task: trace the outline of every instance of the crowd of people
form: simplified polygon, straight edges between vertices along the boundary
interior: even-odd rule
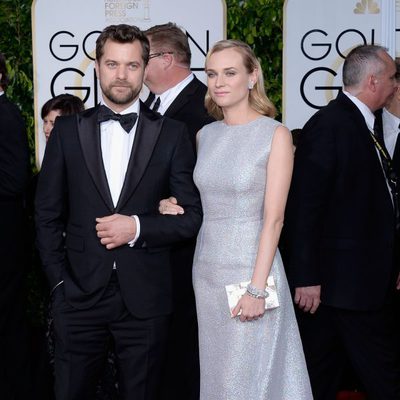
[[[400,62],[394,61],[382,46],[360,45],[350,51],[343,65],[343,89],[335,99],[316,113],[295,136],[274,118],[276,110],[266,94],[261,65],[250,46],[238,40],[222,40],[214,44],[206,56],[207,87],[190,71],[191,53],[186,33],[173,22],[143,30],[126,24],[106,26],[96,41],[95,69],[102,93],[100,104],[86,110],[79,97],[61,93],[44,104],[41,113],[47,144],[40,172],[35,178],[35,242],[48,284],[55,400],[121,399],[126,400],[245,400],[335,400],[342,381],[344,364],[349,361],[362,388],[370,400],[400,400],[399,294],[400,284],[399,244],[400,212],[399,207],[400,145],[397,141],[400,125]],[[0,397],[6,399],[31,399],[28,387],[18,384],[28,372],[26,331],[23,327],[24,210],[29,179],[29,150],[23,121],[18,109],[5,96],[8,80],[4,57],[0,54],[0,174],[1,234],[0,355]],[[226,290],[234,285],[238,301],[230,309]],[[140,101],[143,84],[151,91],[146,101]],[[275,290],[279,304],[269,302]]]

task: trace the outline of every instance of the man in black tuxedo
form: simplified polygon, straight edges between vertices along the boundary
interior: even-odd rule
[[[23,288],[25,261],[24,257],[26,249],[24,245],[27,233],[27,223],[24,210],[25,196],[29,180],[29,151],[25,125],[18,107],[9,100],[5,93],[9,80],[4,56],[0,52],[0,274],[0,399],[23,399],[27,394],[23,391],[28,387],[27,376],[27,352],[28,344],[26,326],[24,315],[24,292]]]
[[[56,393],[57,399],[93,400],[97,378],[102,367],[109,337],[113,338],[118,367],[121,399],[156,399],[159,386],[159,376],[164,354],[168,320],[172,307],[170,260],[170,247],[172,243],[196,236],[202,216],[199,196],[191,178],[195,157],[184,124],[158,116],[138,100],[149,55],[149,41],[136,26],[114,25],[104,29],[96,41],[96,71],[102,92],[103,103],[78,115],[58,118],[47,145],[36,196],[37,241],[43,264],[53,291],[52,308],[56,338],[55,349]],[[187,207],[184,216],[166,218],[158,213],[158,200],[171,195],[182,198]]]
[[[204,101],[207,89],[205,85],[197,79],[190,69],[191,53],[187,36],[175,23],[168,23],[150,28],[145,33],[150,42],[150,59],[145,78],[145,83],[151,92],[146,102],[151,108],[155,107],[159,113],[185,123],[188,128],[194,150],[196,145],[196,134],[205,125],[214,120],[206,111]],[[195,239],[177,244],[172,250],[171,259],[173,286],[174,312],[172,316],[168,345],[168,352],[163,381],[162,398],[166,400],[180,398],[195,400],[199,399],[199,376],[198,333],[194,294],[192,286],[192,267],[195,244]]]
[[[393,95],[395,88],[395,64],[383,47],[366,45],[357,47],[350,52],[343,66],[344,91],[312,117],[303,128],[301,140],[296,150],[293,178],[288,200],[286,221],[289,249],[288,279],[295,292],[294,302],[299,306],[298,321],[315,400],[334,400],[340,382],[343,354],[349,358],[370,399],[400,399],[400,378],[398,350],[392,301],[399,269],[395,259],[396,214],[391,193],[374,133],[374,112],[383,106]]]

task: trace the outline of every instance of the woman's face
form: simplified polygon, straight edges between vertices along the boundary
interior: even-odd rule
[[[248,73],[243,62],[243,58],[241,54],[233,48],[229,48],[213,53],[210,57],[206,65],[207,83],[211,97],[217,105],[223,108],[228,108],[248,103],[249,89],[249,83],[255,83],[257,78],[256,72]]]
[[[59,110],[52,110],[44,117],[43,122],[43,131],[45,135],[47,141],[54,126],[54,123],[57,116],[61,115],[61,111]]]

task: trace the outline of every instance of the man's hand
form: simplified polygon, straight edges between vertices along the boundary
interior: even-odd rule
[[[136,223],[135,219],[129,216],[118,214],[114,214],[112,215],[100,218],[96,218],[96,227],[97,235],[100,239],[101,244],[105,245],[107,249],[112,249],[126,244],[134,239],[136,234]]]
[[[396,287],[397,290],[400,290],[400,272],[397,278]]]
[[[299,287],[295,289],[295,296],[294,300],[297,305],[301,309],[305,312],[309,312],[314,315],[320,303],[321,285],[317,285],[319,286]]]
[[[178,205],[177,200],[176,198],[171,196],[167,199],[164,199],[160,201],[159,206],[159,210],[160,214],[167,215],[165,214],[173,215],[184,214],[184,209],[180,206]]]

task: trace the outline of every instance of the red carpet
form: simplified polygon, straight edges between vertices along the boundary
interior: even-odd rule
[[[360,392],[348,391],[343,391],[339,392],[336,399],[339,400],[366,400],[366,395]]]

